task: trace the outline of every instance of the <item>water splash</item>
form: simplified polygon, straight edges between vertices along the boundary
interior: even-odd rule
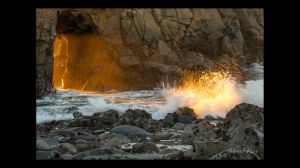
[[[263,78],[264,76],[262,63],[255,63],[251,64],[247,71],[251,76],[250,81],[246,81],[244,85],[235,83],[235,80],[226,74],[215,72],[206,74],[203,76],[196,76],[196,82],[194,76],[196,75],[192,75],[193,79],[188,78],[184,83],[182,88],[176,89],[169,89],[166,93],[166,104],[161,107],[158,111],[152,115],[154,119],[163,119],[168,113],[173,112],[179,107],[187,106],[193,108],[196,113],[198,117],[202,118],[207,115],[218,117],[225,117],[226,113],[236,105],[244,102],[256,105],[263,108],[263,87]]]
[[[157,119],[162,119],[169,113],[173,112],[179,107],[187,105],[189,101],[183,101],[184,97],[179,94],[174,94],[177,90],[173,87],[170,86],[152,90],[121,92],[106,94],[102,94],[91,92],[80,92],[69,90],[59,89],[56,94],[50,95],[36,101],[37,106],[36,109],[36,122],[38,123],[46,121],[54,120],[73,119],[72,113],[75,111],[70,109],[75,109],[85,115],[91,115],[96,112],[102,112],[111,109],[117,110],[122,113],[129,108],[134,109],[143,109],[152,114],[152,118]],[[238,94],[241,98],[240,102],[244,102],[254,104],[263,108],[263,101],[264,103],[263,94],[264,83],[263,76],[263,64],[253,64],[249,69],[256,78],[246,81],[244,85],[238,84],[231,85],[232,89],[236,90]],[[203,112],[203,116],[210,115],[224,117],[227,111],[217,110],[215,111],[207,107]]]

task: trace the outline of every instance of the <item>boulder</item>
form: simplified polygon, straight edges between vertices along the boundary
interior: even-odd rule
[[[224,129],[228,130],[235,128],[245,128],[253,124],[257,124],[263,123],[264,119],[264,109],[254,105],[245,103],[243,103],[236,106],[231,110],[227,113],[224,122]],[[262,129],[261,129],[262,131],[264,130]]]
[[[69,121],[69,127],[94,127],[95,125],[91,119],[79,118],[77,119],[76,119]],[[100,122],[99,124],[101,124]]]
[[[223,140],[228,142],[230,146],[234,147],[238,145],[244,147],[252,148],[258,151],[258,155],[263,158],[264,156],[264,127],[263,129],[264,121],[264,109],[254,105],[250,104],[243,103],[238,105],[228,112],[225,118],[224,123],[224,133]]]
[[[72,155],[73,154],[66,153],[62,155],[62,159],[64,160],[68,160]]]
[[[115,138],[113,138],[108,140],[100,147],[109,149],[114,148],[121,149],[122,145],[119,139]]]
[[[62,156],[60,152],[56,151],[36,151],[36,160],[61,160],[62,158]]]
[[[139,119],[134,120],[133,124],[130,125],[134,125],[134,126],[147,130],[145,128],[147,127],[150,119],[148,119],[140,117],[141,118],[137,118]]]
[[[185,124],[181,123],[177,123],[174,125],[174,129],[177,130],[183,130],[185,126]]]
[[[131,134],[143,134],[147,135],[150,134],[146,131],[140,128],[134,126],[126,125],[121,125],[116,127],[115,127],[110,131],[113,133],[122,134],[126,136],[129,136]]]
[[[118,139],[119,140],[121,144],[126,144],[131,142],[131,141],[127,136],[120,134],[113,133],[111,137],[115,139]]]
[[[136,144],[132,146],[132,151],[135,153],[151,153],[155,152],[155,153],[159,152],[159,150],[155,143],[151,142],[146,142],[144,143]]]
[[[60,144],[58,139],[55,137],[51,137],[47,138],[42,138],[43,141],[48,144],[48,147],[49,145],[50,150],[59,148],[61,144]]]
[[[65,153],[66,152],[70,152],[68,153],[73,154],[77,153],[77,150],[72,144],[68,143],[62,143],[61,146],[61,150]]]
[[[194,110],[188,107],[184,107],[182,108],[178,108],[177,111],[174,112],[177,114],[177,122],[187,124],[191,123],[195,120],[197,119],[197,115],[194,112]]]
[[[173,113],[168,113],[164,119],[161,121],[164,123],[164,127],[170,127],[168,128],[173,127],[174,123],[175,125],[175,120],[174,122],[175,118]]]
[[[217,139],[218,137],[217,131],[216,133],[217,128],[214,129],[214,126],[209,123],[210,122],[204,121],[202,122],[191,124],[186,125],[181,136],[181,140],[183,144],[193,144],[193,141],[196,140],[204,140]]]
[[[145,121],[152,118],[151,114],[146,112],[145,110],[135,109],[127,109],[124,114],[120,117],[118,124],[122,124],[121,125],[125,124],[132,125],[137,125],[142,126],[144,122],[145,123],[147,122]]]
[[[195,149],[194,159],[198,159],[205,160],[209,158],[218,153],[219,153],[224,150],[226,146],[226,142],[220,141],[194,141],[194,151]]]
[[[40,139],[41,140],[36,140],[36,150],[40,150],[45,151],[50,150],[50,148],[48,144],[44,141]]]
[[[163,124],[161,121],[158,121],[153,119],[149,119],[147,123],[145,125],[144,124],[142,128],[149,132],[153,133],[158,132],[160,132],[162,130]]]
[[[114,124],[118,121],[119,117],[119,112],[115,110],[110,110],[103,112],[95,113],[91,116],[96,117],[97,117],[97,120],[100,120],[103,124],[104,125],[110,125],[110,126]]]
[[[73,115],[75,119],[70,121],[69,120],[68,126],[71,127],[87,127],[95,129],[100,128],[104,127],[102,126],[109,127],[113,125],[117,122],[119,118],[119,114],[117,111],[113,110],[109,110],[104,112],[99,112],[95,113],[91,116],[85,116],[78,112],[73,113]]]
[[[86,143],[84,144],[76,144],[74,145],[78,151],[85,151],[89,149],[92,149],[92,145],[90,143]]]
[[[264,133],[260,132],[259,130],[255,128],[255,125],[251,125],[251,126],[245,128],[237,131],[231,136],[229,136],[228,142],[231,147],[239,146],[243,147],[250,148],[254,151],[256,151],[256,153],[260,158],[264,158]]]
[[[101,134],[96,136],[98,141],[101,141],[99,142],[103,141],[103,142],[108,139],[112,137],[112,133],[111,132],[107,132],[103,134]]]
[[[135,120],[139,118],[151,119],[152,117],[152,115],[144,110],[136,109],[129,109],[127,110],[126,110],[124,114],[123,113],[122,117],[126,117],[130,119],[131,120]]]
[[[173,127],[174,124],[178,122],[178,123],[189,124],[196,120],[197,120],[197,116],[194,112],[193,109],[186,107],[182,107],[184,108],[179,108],[173,113],[168,113],[163,122],[166,127]]]
[[[105,148],[109,148],[107,149],[114,148],[121,149],[122,145],[125,144],[129,143],[132,141],[126,136],[121,134],[117,134],[113,133],[111,134],[107,134],[106,138],[101,138],[101,143],[104,144],[100,147]]]

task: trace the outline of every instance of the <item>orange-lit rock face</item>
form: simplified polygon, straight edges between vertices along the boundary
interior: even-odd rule
[[[56,88],[64,88],[64,85],[63,80],[64,76],[67,72],[67,68],[68,52],[68,39],[64,37],[56,37],[55,39],[54,46],[53,57],[54,57],[53,76],[53,86]]]
[[[220,116],[225,116],[226,112],[227,112],[236,105],[240,103],[243,100],[237,90],[235,81],[229,76],[227,72],[219,71],[208,71],[210,72],[189,73],[185,74],[185,78],[183,82],[175,91],[172,96],[180,99],[179,106],[187,106],[193,109],[200,118],[204,117],[204,112],[208,112],[208,113],[213,115],[217,114]]]
[[[126,76],[119,66],[115,63],[112,56],[108,53],[107,48],[104,41],[99,37],[95,35],[58,35],[55,40],[54,45],[54,61],[53,84],[55,88],[59,88],[79,90],[90,91],[104,91],[112,89],[118,89],[122,87],[122,76]]]

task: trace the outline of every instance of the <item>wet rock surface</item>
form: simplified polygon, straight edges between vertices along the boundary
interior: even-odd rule
[[[264,156],[264,126],[263,128],[264,122],[264,109],[254,105],[243,103],[238,105],[230,111],[227,114],[224,121],[224,133],[223,140],[228,142],[230,146],[234,147],[238,145],[238,146],[252,149],[257,152],[258,155],[263,158]]]
[[[197,117],[193,110],[193,109],[186,107],[182,107],[184,108],[178,108],[175,112],[171,113],[168,113],[166,117],[162,120],[162,124],[163,123],[165,127],[173,127],[175,123],[189,124],[198,119],[197,118]]]
[[[264,151],[263,109],[253,105],[243,103],[235,107],[227,113],[225,119],[210,117],[206,117],[203,119],[194,119],[195,116],[190,109],[183,110],[182,108],[175,111],[172,115],[178,116],[183,115],[189,116],[193,119],[186,124],[177,121],[168,126],[163,124],[160,129],[148,131],[136,124],[136,120],[140,120],[159,122],[164,122],[152,119],[150,114],[142,110],[127,110],[124,114],[120,114],[112,110],[96,113],[91,116],[83,116],[77,117],[75,114],[73,120],[65,121],[58,121],[38,124],[37,129],[36,150],[37,155],[36,159],[49,160],[105,160],[109,159],[114,160],[185,160],[198,159],[202,160],[211,159],[264,159]],[[96,123],[82,122],[82,119],[87,120],[94,120],[95,118]],[[127,125],[118,125],[126,119]],[[105,123],[100,120],[103,118],[107,118]],[[73,124],[78,122],[82,125]],[[168,116],[163,120],[168,120]]]

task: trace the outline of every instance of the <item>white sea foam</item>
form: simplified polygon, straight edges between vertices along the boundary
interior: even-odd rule
[[[129,108],[134,109],[143,109],[151,113],[154,119],[162,119],[169,113],[174,112],[182,102],[182,98],[174,95],[174,88],[163,88],[161,89],[142,91],[121,92],[108,94],[88,93],[84,93],[67,90],[58,90],[56,94],[44,97],[44,98],[36,101],[37,105],[36,112],[36,119],[37,123],[53,120],[58,120],[73,119],[72,115],[73,111],[68,111],[69,108],[74,108],[85,115],[91,115],[96,112],[102,112],[111,109],[117,110],[122,113]],[[263,68],[262,64],[253,64],[249,70],[254,73],[257,79],[250,80],[245,82],[245,85],[237,85],[236,87],[244,102],[257,105],[257,106],[264,107],[263,103],[264,101],[264,91]],[[213,111],[206,111],[205,114],[213,115],[217,116],[224,117],[226,113],[216,113]]]
[[[68,120],[73,119],[73,115],[71,114],[50,114],[47,112],[37,112],[36,117],[36,122],[39,123],[48,121],[57,120]]]

